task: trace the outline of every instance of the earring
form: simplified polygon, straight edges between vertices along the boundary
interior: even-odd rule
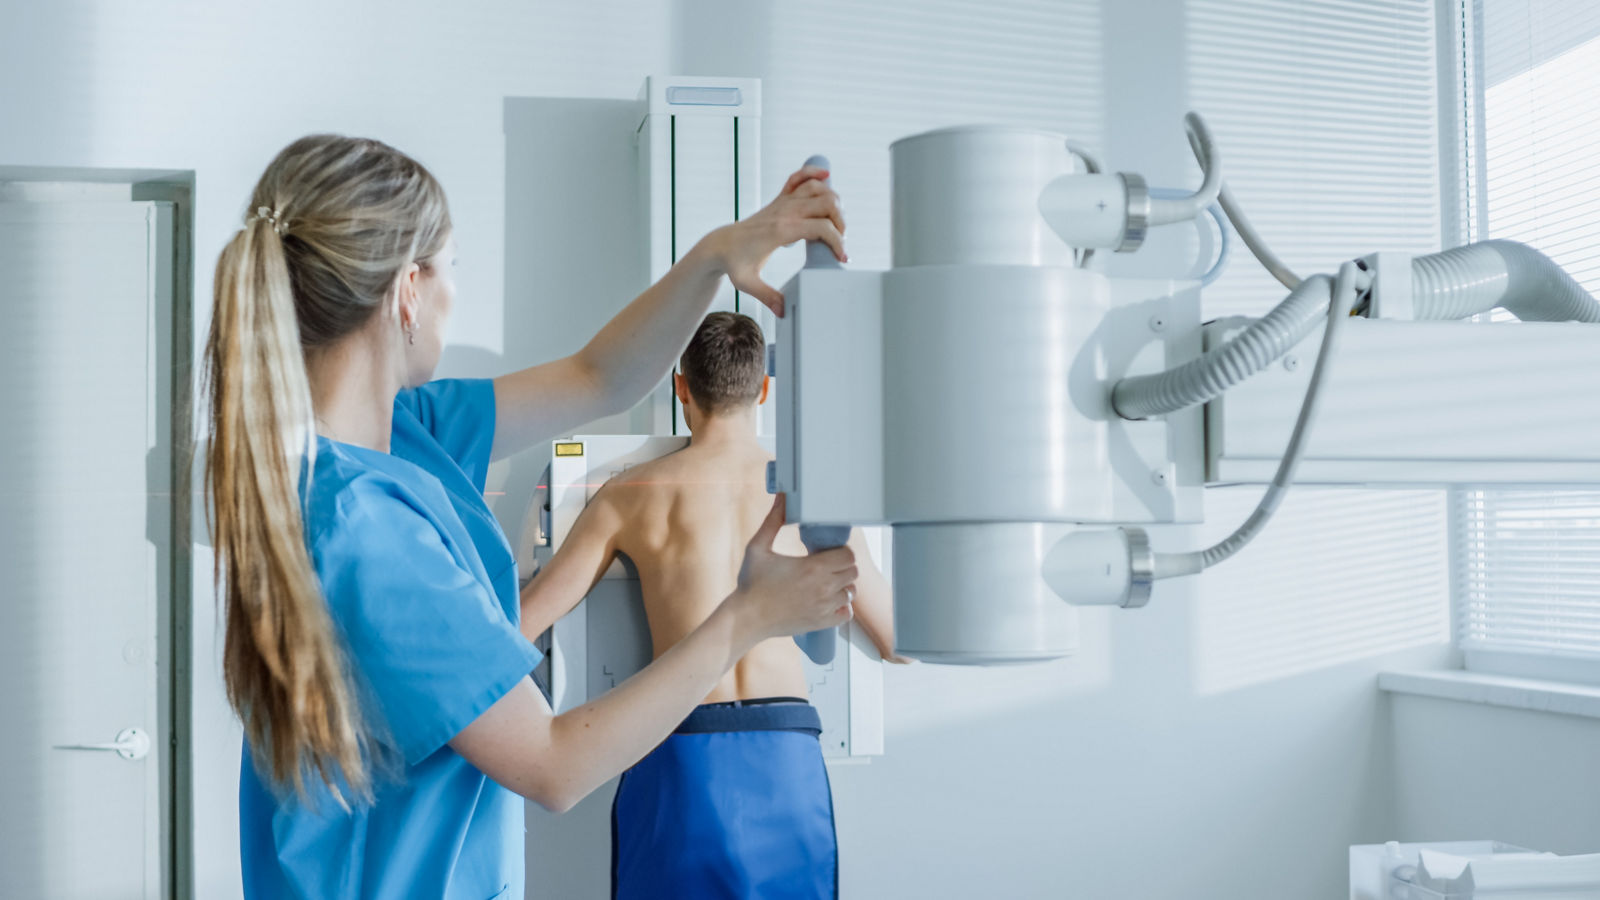
[[[408,344],[415,345],[415,327],[406,330],[406,333]]]

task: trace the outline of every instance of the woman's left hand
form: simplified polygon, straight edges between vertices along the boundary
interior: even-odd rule
[[[713,231],[705,239],[709,250],[719,259],[734,288],[758,299],[780,317],[784,315],[783,293],[764,282],[760,276],[761,269],[776,249],[802,239],[824,241],[842,263],[848,261],[842,238],[845,227],[838,196],[825,184],[829,171],[808,165],[791,175],[777,198],[751,217]]]

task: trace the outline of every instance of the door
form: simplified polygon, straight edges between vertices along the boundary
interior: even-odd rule
[[[172,502],[170,484],[170,399],[157,390],[170,378],[170,313],[173,225],[171,203],[109,201],[0,204],[0,530],[0,701],[6,733],[0,741],[0,881],[8,898],[157,898],[163,891],[163,772],[167,753],[158,648],[168,578]]]

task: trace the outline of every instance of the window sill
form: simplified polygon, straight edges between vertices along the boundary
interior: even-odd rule
[[[1384,672],[1379,674],[1377,687],[1387,692],[1454,700],[1486,705],[1600,719],[1600,687],[1456,670],[1438,671]]]

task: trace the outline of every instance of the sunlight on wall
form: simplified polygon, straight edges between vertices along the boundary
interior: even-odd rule
[[[1295,488],[1268,529],[1237,556],[1202,575],[1195,617],[1195,688],[1201,694],[1218,693],[1410,647],[1444,643],[1449,640],[1449,553],[1444,521],[1446,499],[1443,491],[1389,491]],[[1206,543],[1222,538],[1250,513],[1260,495],[1260,488],[1213,489],[1207,493],[1207,523],[1201,531]]]
[[[978,5],[953,0],[894,0],[865,4],[836,0],[773,6],[763,101],[763,188],[770,197],[799,163],[814,152],[828,154],[848,219],[851,260],[859,268],[887,268],[890,261],[889,143],[902,137],[943,126],[978,123],[1009,123],[1062,132],[1089,146],[1097,145],[1102,131],[1103,103],[1099,3],[1088,0],[1006,0]]]
[[[1072,656],[1047,663],[1033,663],[1010,666],[957,666],[922,664],[885,667],[885,719],[888,732],[896,738],[923,732],[947,731],[978,720],[1010,714],[1023,710],[1060,707],[1051,700],[1069,696],[1095,693],[1110,684],[1112,657],[1110,617],[1121,610],[1088,609],[1080,611],[1079,651]]]

